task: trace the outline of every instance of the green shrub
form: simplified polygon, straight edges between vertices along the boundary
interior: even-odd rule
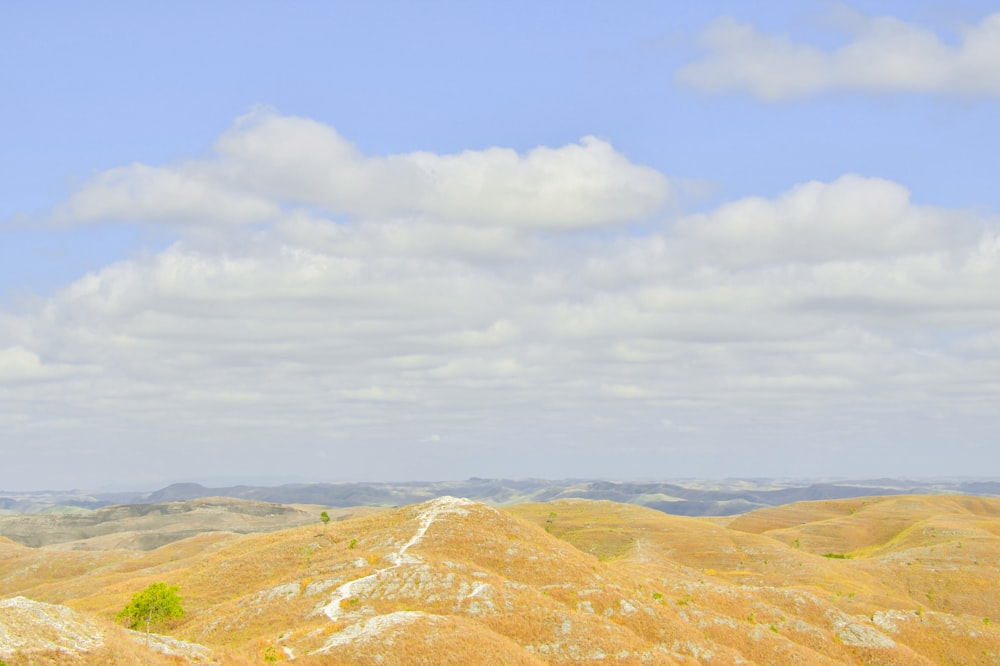
[[[131,629],[137,629],[145,625],[148,634],[150,625],[172,618],[178,618],[184,616],[184,611],[180,603],[181,599],[177,592],[178,586],[169,586],[164,583],[154,583],[135,595],[124,609],[116,616],[117,620],[122,621]]]

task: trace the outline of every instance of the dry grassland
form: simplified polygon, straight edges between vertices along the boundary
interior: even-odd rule
[[[99,629],[101,645],[84,650],[44,650],[29,641],[14,653],[11,635],[31,638],[53,629],[25,624],[5,629],[0,609],[0,656],[12,664],[147,664],[190,663],[246,664],[291,661],[304,664],[575,664],[1000,664],[1000,557],[1000,500],[963,496],[894,496],[800,503],[724,519],[683,518],[631,505],[585,500],[520,505],[501,510],[460,500],[439,500],[320,525],[316,524],[263,534],[204,533],[151,551],[31,549],[0,538],[0,600],[16,597],[66,606]],[[147,649],[141,638],[113,625],[114,616],[138,589],[157,581],[179,586],[187,615],[158,630],[211,652],[164,656]]]

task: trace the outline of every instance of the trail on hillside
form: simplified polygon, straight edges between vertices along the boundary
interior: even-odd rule
[[[424,563],[421,556],[407,552],[422,540],[430,527],[440,516],[450,513],[466,513],[464,506],[471,506],[475,503],[466,499],[444,496],[431,501],[418,515],[418,527],[413,536],[396,551],[387,556],[392,565],[377,570],[372,574],[346,582],[335,589],[329,602],[322,608],[322,612],[333,622],[339,621],[345,613],[342,604],[362,593],[385,574],[406,565],[416,565]],[[417,611],[397,611],[392,613],[371,617],[360,621],[331,636],[324,645],[310,654],[324,653],[335,647],[362,638],[374,636],[391,627],[411,622],[427,614]],[[480,593],[485,585],[475,590],[470,597]]]

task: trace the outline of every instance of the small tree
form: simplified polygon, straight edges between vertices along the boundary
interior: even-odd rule
[[[169,586],[164,583],[154,583],[135,595],[124,609],[116,616],[117,620],[122,621],[131,629],[137,629],[145,624],[148,646],[149,640],[150,626],[171,618],[181,618],[184,614],[177,586]]]
[[[327,511],[322,511],[320,514],[320,519],[324,526],[324,530],[331,519]]]

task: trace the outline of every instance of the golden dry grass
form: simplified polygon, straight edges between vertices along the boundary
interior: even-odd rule
[[[500,510],[477,504],[403,507],[332,523],[246,536],[210,532],[148,552],[33,550],[0,540],[0,596],[20,595],[66,605],[108,624],[135,591],[157,580],[179,586],[188,614],[162,631],[211,648],[217,663],[265,663],[265,656],[284,661],[291,652],[299,663],[393,664],[496,663],[631,663],[1000,664],[1000,591],[1000,499],[938,496],[900,496],[803,503],[754,512],[725,521],[671,516],[637,506],[582,500],[520,505]],[[89,656],[82,663],[124,663],[146,648],[111,631],[120,662]],[[351,587],[331,620],[321,610],[348,583]]]

